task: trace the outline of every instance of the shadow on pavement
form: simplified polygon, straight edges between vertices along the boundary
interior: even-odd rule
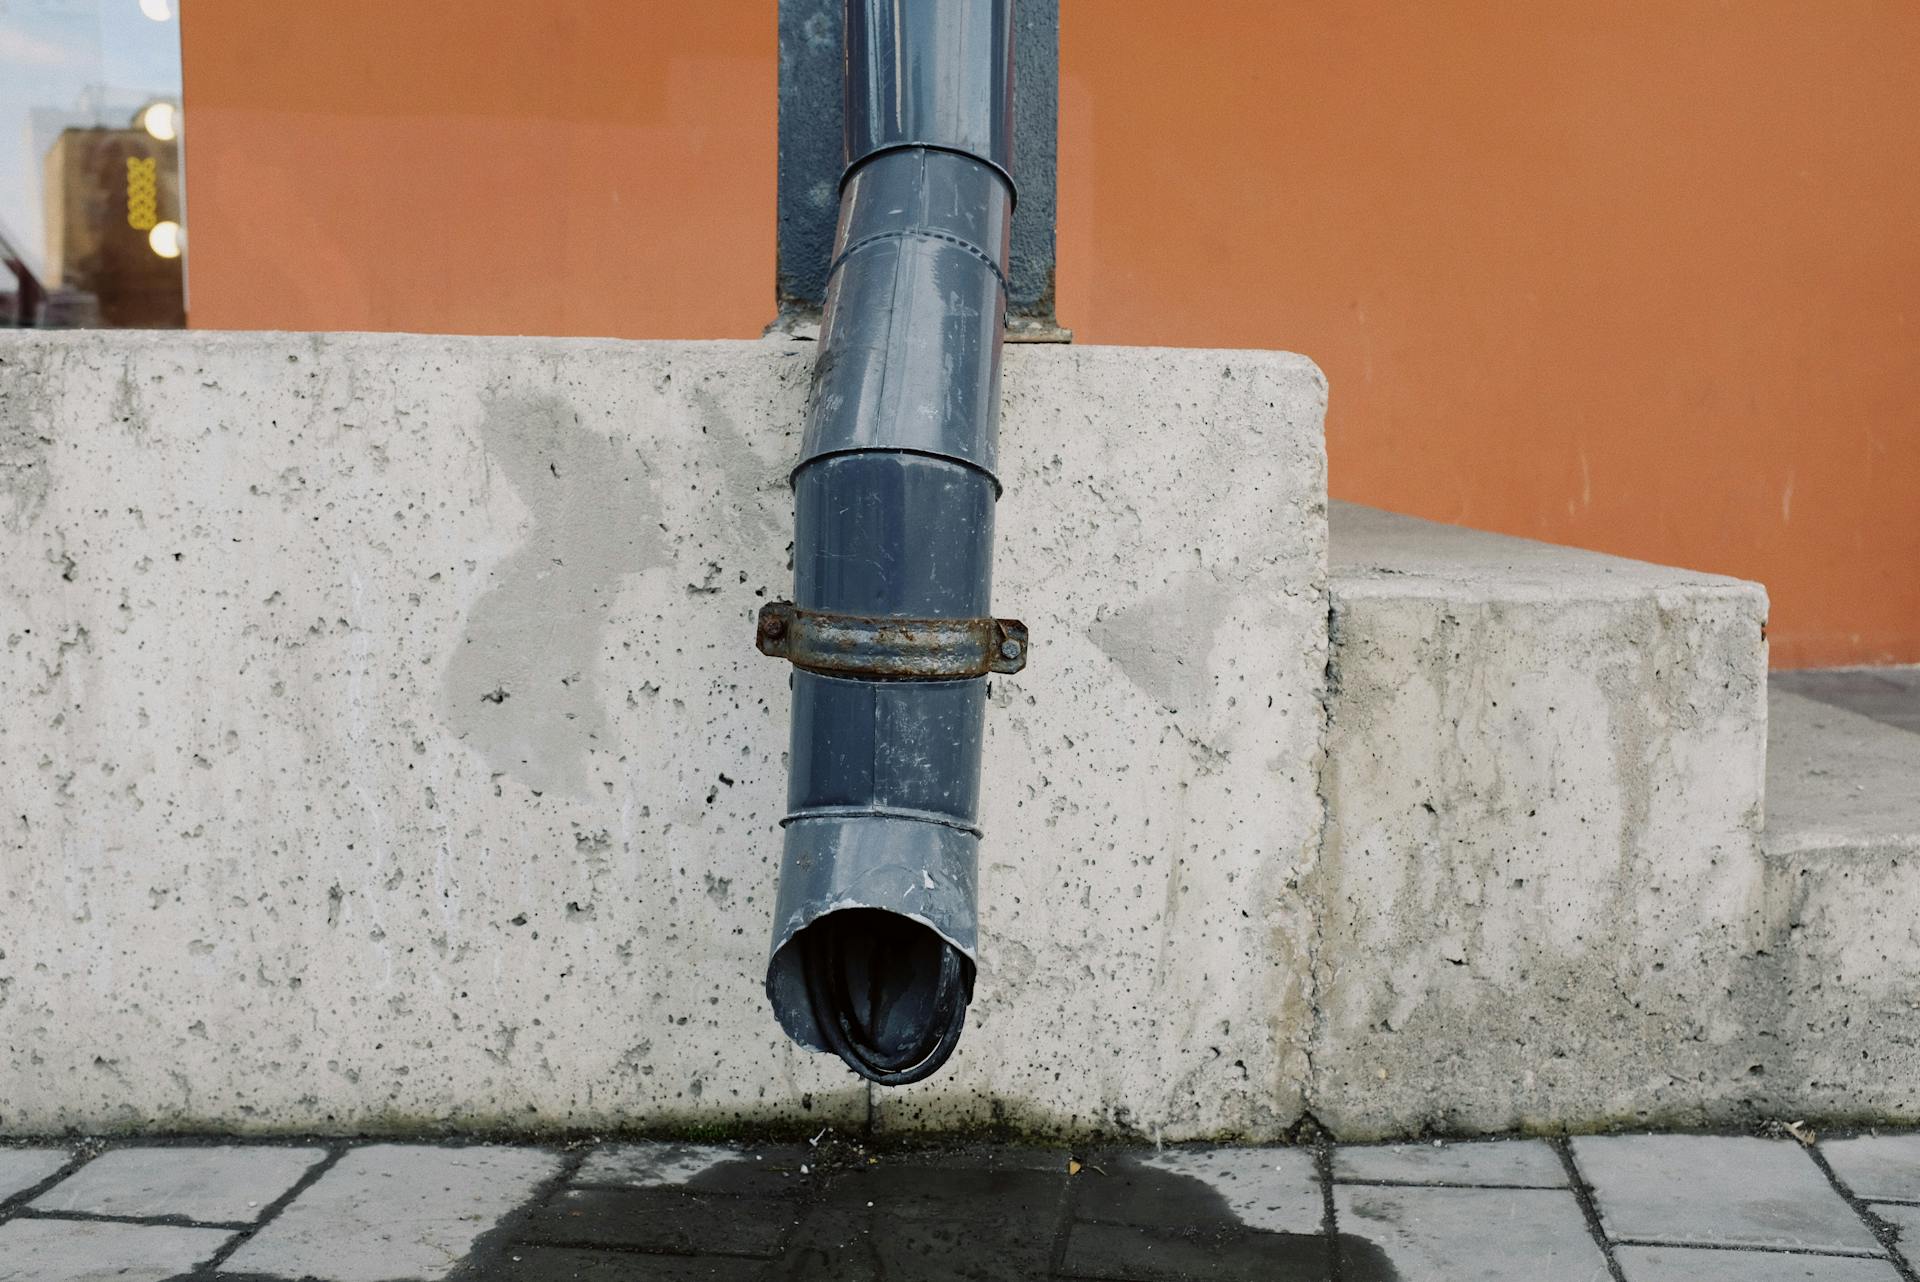
[[[671,1186],[563,1188],[509,1234],[515,1242],[466,1277],[523,1282],[674,1282],[698,1278],[721,1282],[977,1282],[1069,1278],[1176,1282],[1183,1279],[1261,1279],[1273,1282],[1333,1282],[1353,1282],[1400,1282],[1380,1247],[1353,1235],[1269,1232],[1246,1226],[1218,1190],[1204,1181],[1124,1157],[1068,1175],[1065,1154],[976,1150],[960,1154],[815,1166],[799,1178],[800,1153],[787,1162],[746,1159],[723,1161]]]

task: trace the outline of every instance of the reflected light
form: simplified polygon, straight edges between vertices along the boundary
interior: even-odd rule
[[[138,0],[140,10],[145,16],[154,21],[161,22],[169,20],[173,15],[170,0]]]
[[[141,113],[141,125],[148,134],[159,141],[174,141],[178,135],[178,116],[175,105],[161,100],[150,105]]]
[[[154,224],[148,235],[149,245],[153,252],[162,258],[171,259],[179,257],[182,253],[184,242],[184,233],[179,223],[168,220]]]

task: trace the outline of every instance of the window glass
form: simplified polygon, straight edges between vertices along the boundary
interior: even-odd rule
[[[186,126],[182,112],[178,0],[0,0],[0,264],[0,325],[174,327],[186,324],[185,219],[181,161]]]

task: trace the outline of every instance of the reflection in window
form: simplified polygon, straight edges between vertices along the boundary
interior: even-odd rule
[[[0,325],[176,327],[185,325],[185,219],[180,157],[185,125],[180,106],[180,57],[176,0],[0,0],[0,267]]]

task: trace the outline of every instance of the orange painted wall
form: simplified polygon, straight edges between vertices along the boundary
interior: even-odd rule
[[[1920,659],[1920,5],[1851,0],[1444,0],[1211,0],[1194,5],[1068,0],[1063,20],[1059,293],[1061,317],[1086,341],[1278,347],[1309,353],[1330,377],[1330,483],[1337,496],[1463,524],[1758,579],[1771,590],[1773,659],[1777,667]]]
[[[771,0],[468,0],[458,5],[402,0],[192,0],[181,6],[188,178],[190,323],[197,327],[395,330],[648,337],[758,335],[767,320],[774,272],[776,34]]]
[[[1086,342],[1282,347],[1307,352],[1329,373],[1331,479],[1336,495],[1446,520],[1755,578],[1772,591],[1775,664],[1920,661],[1920,83],[1920,6],[1853,0],[1572,0],[1557,4],[1392,0],[1063,0],[1059,315]],[[205,326],[682,336],[753,335],[772,312],[776,48],[771,0],[476,0],[454,7],[348,0],[312,6],[197,0],[184,7],[192,324]]]

